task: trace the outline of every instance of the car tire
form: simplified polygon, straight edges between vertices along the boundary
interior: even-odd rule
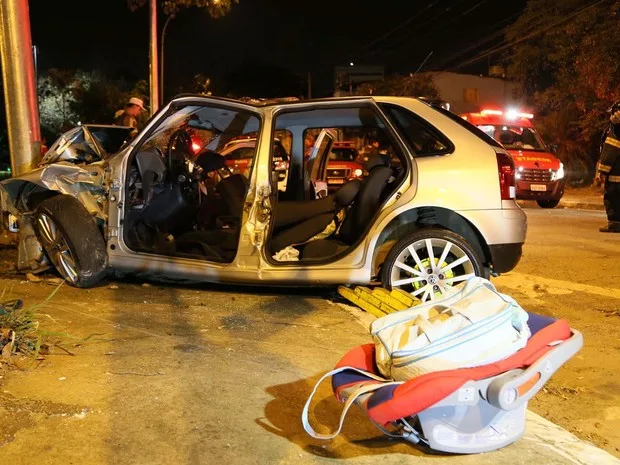
[[[58,195],[41,202],[36,209],[34,221],[36,233],[50,261],[69,285],[82,288],[92,287],[102,281],[107,274],[108,260],[105,241],[93,218],[85,209],[78,200],[68,195]]]
[[[400,288],[419,298],[423,301],[438,299],[452,287],[474,276],[488,277],[488,275],[482,259],[476,249],[461,236],[447,229],[435,228],[424,228],[409,234],[397,242],[388,253],[381,269],[381,282],[386,289]],[[429,252],[429,243],[432,254],[432,258]],[[435,262],[431,268],[431,261]]]
[[[546,200],[537,200],[537,204],[542,208],[546,208],[551,209],[549,208],[554,208],[560,203],[560,199],[550,199]]]

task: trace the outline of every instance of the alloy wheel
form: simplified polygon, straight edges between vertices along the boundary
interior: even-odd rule
[[[410,293],[424,302],[441,298],[455,285],[475,276],[475,268],[471,259],[463,249],[456,244],[448,240],[440,238],[425,238],[414,242],[405,248],[398,254],[391,271],[391,287],[400,288]]]
[[[66,240],[58,227],[51,217],[41,212],[38,217],[38,222],[39,230],[43,246],[53,264],[63,278],[72,283],[76,283],[78,279],[76,260]]]

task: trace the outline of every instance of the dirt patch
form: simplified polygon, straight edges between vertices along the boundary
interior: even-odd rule
[[[523,290],[499,289],[513,297],[527,310],[540,314],[568,320],[572,327],[581,332],[584,338],[584,345],[580,352],[555,373],[543,389],[530,401],[529,408],[536,413],[559,425],[582,439],[589,441],[620,458],[620,407],[615,412],[614,407],[620,405],[620,346],[616,343],[620,329],[620,320],[617,316],[619,303],[617,299],[597,297],[583,293],[571,292],[550,294],[542,285],[534,284],[529,288],[524,285]]]
[[[79,418],[83,417],[88,413],[88,409],[83,407],[36,400],[24,399],[17,398],[7,393],[0,392],[0,423],[3,427],[0,431],[0,447],[12,441],[17,433],[22,430],[29,428],[35,425],[37,419],[54,417],[57,416],[63,417],[72,416]]]

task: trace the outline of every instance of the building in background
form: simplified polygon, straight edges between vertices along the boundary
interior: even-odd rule
[[[334,96],[338,97],[343,96],[353,95],[356,88],[362,84],[384,80],[385,76],[383,66],[369,65],[357,65],[351,63],[347,66],[336,66],[334,69]]]
[[[439,90],[442,100],[449,101],[451,111],[459,114],[478,111],[487,106],[504,108],[514,106],[519,107],[523,102],[520,97],[522,93],[519,85],[503,78],[503,70],[498,67],[491,67],[491,76],[482,76],[449,72],[433,72],[433,81]]]

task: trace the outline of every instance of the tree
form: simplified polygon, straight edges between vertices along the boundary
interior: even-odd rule
[[[192,92],[209,96],[213,94],[210,89],[211,83],[211,79],[203,74],[199,73],[194,76],[193,81]]]
[[[617,30],[620,19],[620,0],[609,0],[584,5],[583,0],[528,0],[523,13],[507,32],[506,38],[509,43],[516,43],[507,56],[509,77],[521,83],[526,95],[542,117],[542,128],[548,141],[559,146],[559,155],[567,165],[576,167],[587,165],[591,171],[597,156],[596,150],[598,138],[607,121],[605,111],[612,103],[620,98],[620,68],[617,63],[620,52],[620,35]]]
[[[39,78],[39,111],[42,130],[49,134],[56,135],[70,127],[76,126],[78,122],[106,124],[112,123],[115,111],[124,107],[130,96],[142,97],[148,93],[148,84],[144,79],[133,84],[120,80],[111,80],[97,72],[86,72],[79,70],[66,70],[50,69],[45,77]],[[142,117],[149,117],[143,112]]]
[[[422,73],[420,74],[398,75],[390,75],[384,80],[361,84],[354,92],[355,95],[380,95],[401,96],[424,97],[431,99],[440,99],[440,92],[434,83],[432,74],[428,73]]]
[[[77,115],[74,110],[75,99],[74,94],[75,86],[78,81],[84,80],[84,76],[79,72],[75,70],[61,70],[52,68],[48,70],[47,75],[39,79],[38,83],[40,124],[44,128],[54,133],[60,133],[67,125],[74,125],[78,122]]]
[[[186,8],[195,7],[205,9],[212,17],[217,18],[226,15],[231,9],[233,5],[238,3],[240,0],[161,0],[160,2],[163,12],[168,16],[174,16],[181,10]],[[133,11],[147,3],[147,0],[127,0],[129,8]]]
[[[71,106],[79,121],[86,123],[112,124],[115,112],[124,107],[130,97],[138,97],[145,100],[145,95],[148,95],[148,84],[145,80],[141,80],[132,85],[122,80],[114,81],[98,73],[94,72],[87,75],[73,85],[73,97],[74,101]],[[147,117],[144,111],[140,116]]]

